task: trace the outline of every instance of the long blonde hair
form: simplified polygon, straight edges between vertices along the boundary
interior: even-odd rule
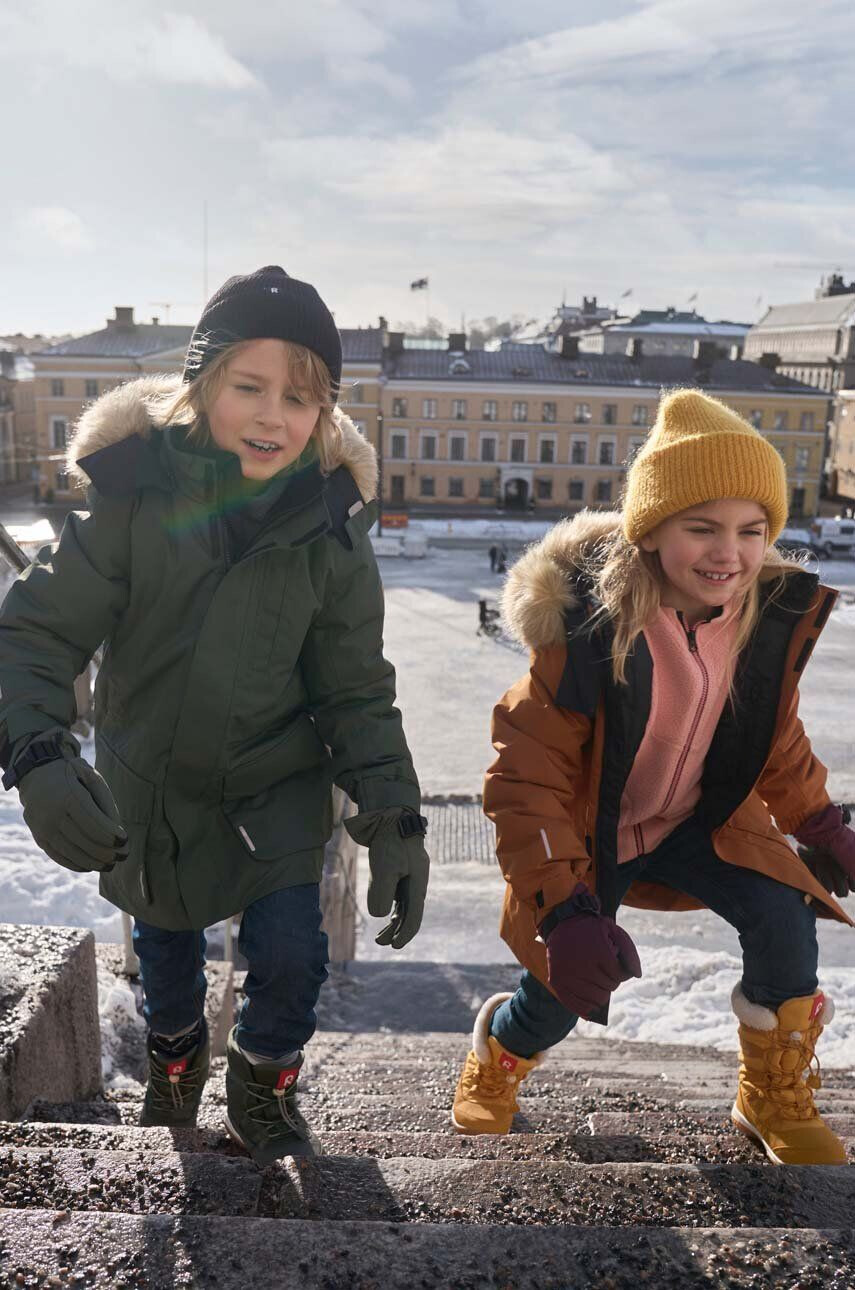
[[[664,576],[658,553],[648,552],[626,540],[619,526],[588,549],[583,560],[583,571],[591,581],[599,606],[589,622],[593,630],[602,620],[607,620],[613,625],[612,662],[613,678],[616,684],[627,684],[626,666],[637,638],[659,611]],[[760,615],[760,584],[772,583],[768,591],[769,598],[775,598],[783,588],[788,574],[804,570],[804,563],[786,558],[770,544],[758,575],[741,595],[738,626],[731,650],[731,677],[736,659],[752,635]],[[733,678],[729,690],[733,700]]]
[[[161,395],[155,395],[149,402],[160,424],[188,425],[188,437],[202,447],[212,443],[207,413],[221,391],[229,362],[254,342],[243,340],[231,344],[216,355],[195,379]],[[309,403],[319,403],[320,411],[312,437],[316,445],[321,469],[325,474],[330,472],[341,458],[341,430],[334,416],[335,404],[330,373],[322,359],[307,347],[291,342],[281,342],[285,345],[288,364],[288,378],[293,388],[301,393]]]

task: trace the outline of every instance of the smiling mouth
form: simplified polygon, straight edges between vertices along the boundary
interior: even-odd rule
[[[245,439],[242,441],[255,451],[267,455],[272,455],[283,447],[276,442],[259,439]]]
[[[737,572],[723,573],[717,573],[695,569],[694,571],[697,575],[713,585],[723,585],[737,576]]]

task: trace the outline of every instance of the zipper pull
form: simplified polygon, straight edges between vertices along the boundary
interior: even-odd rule
[[[689,628],[686,633],[690,652],[694,653],[698,652],[696,637],[694,628]]]

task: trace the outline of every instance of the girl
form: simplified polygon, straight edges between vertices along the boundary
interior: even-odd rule
[[[826,771],[814,757],[798,716],[798,679],[836,596],[772,546],[787,518],[786,478],[780,455],[755,429],[720,402],[692,389],[664,396],[650,437],[630,468],[622,514],[584,514],[560,524],[516,565],[505,588],[504,612],[512,631],[533,649],[530,673],[507,693],[494,711],[493,739],[498,755],[487,774],[483,808],[497,825],[497,852],[507,886],[501,932],[525,968],[517,993],[489,998],[476,1018],[473,1042],[456,1093],[452,1121],[463,1132],[509,1132],[519,1083],[583,1017],[605,1023],[611,991],[641,970],[634,944],[613,919],[621,903],[657,909],[711,908],[740,931],[744,973],[731,998],[739,1024],[740,1070],[733,1119],[779,1163],[844,1163],[844,1147],[815,1111],[811,1069],[816,1041],[834,1009],[817,987],[816,913],[852,923],[783,836],[790,832],[810,847],[809,864],[831,863],[845,891],[855,882],[855,838],[825,791]]]
[[[382,592],[368,532],[375,518],[375,452],[336,406],[342,347],[332,316],[314,288],[270,266],[229,280],[209,301],[191,340],[181,382],[146,377],[108,393],[84,414],[69,453],[69,468],[90,481],[89,514],[70,515],[55,553],[46,550],[10,591],[0,614],[0,735],[5,787],[17,786],[33,836],[49,857],[73,870],[100,870],[101,893],[134,917],[149,1034],[150,1071],[142,1124],[193,1124],[209,1067],[205,1020],[204,927],[243,910],[239,944],[248,961],[245,1004],[227,1045],[227,1128],[260,1164],[308,1148],[309,1131],[296,1109],[294,1092],[327,963],[318,886],[332,822],[331,782],[359,804],[347,830],[370,849],[370,912],[395,915],[377,940],[401,948],[419,929],[428,876],[419,790],[394,700],[394,671],[382,655]],[[72,734],[74,679],[102,642],[107,642],[96,688],[96,767],[88,767]]]

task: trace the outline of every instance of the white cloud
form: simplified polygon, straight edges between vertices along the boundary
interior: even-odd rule
[[[63,249],[88,251],[94,249],[94,242],[79,215],[72,210],[59,206],[34,207],[25,214],[19,225],[21,233],[31,237],[35,234]]]

